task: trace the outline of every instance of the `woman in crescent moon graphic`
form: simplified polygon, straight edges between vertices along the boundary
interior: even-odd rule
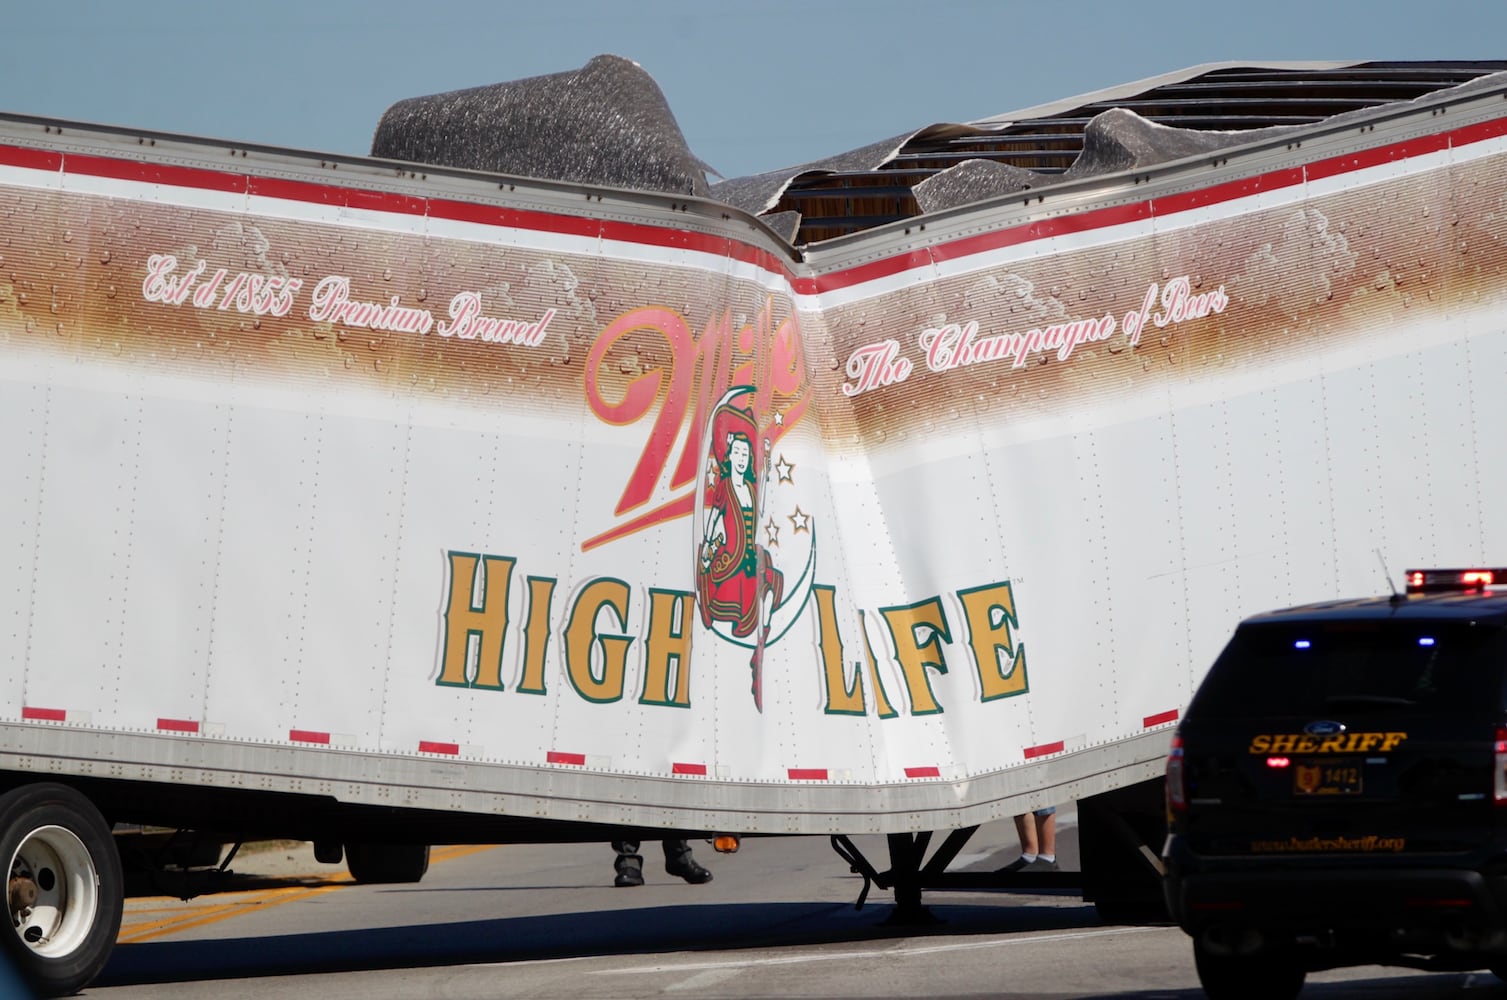
[[[783,590],[783,574],[771,564],[767,550],[757,543],[761,461],[754,444],[759,437],[752,412],[725,404],[718,407],[712,421],[712,454],[717,466],[706,491],[697,576],[698,596],[703,624],[710,628],[714,621],[730,623],[733,636],[744,638],[764,630],[755,642],[752,663],[754,701],[762,709],[760,661],[773,607],[779,605]]]

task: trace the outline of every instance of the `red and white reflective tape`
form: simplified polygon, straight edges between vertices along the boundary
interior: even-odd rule
[[[1172,709],[1167,711],[1144,717],[1143,722],[1143,728],[1152,728],[1177,721],[1180,715],[1179,709]]]
[[[291,729],[289,733],[289,741],[324,745],[331,744],[331,734],[327,732],[322,732],[298,729]]]
[[[546,759],[547,763],[577,766],[584,766],[586,762],[586,755],[581,753],[553,751],[547,751]]]
[[[201,723],[196,720],[188,720],[165,718],[159,717],[156,722],[156,728],[163,731],[192,734],[198,734],[201,730]]]
[[[829,773],[827,768],[788,768],[787,773],[789,779],[799,781],[824,781],[829,780]]]
[[[709,770],[705,764],[693,763],[674,762],[672,765],[672,774],[676,775],[695,776],[706,776]]]
[[[419,753],[425,753],[454,756],[459,755],[461,748],[459,744],[444,742],[420,740],[418,744]]]
[[[21,716],[23,720],[32,721],[65,722],[69,720],[67,710],[46,708],[23,706]]]
[[[1065,747],[1065,741],[1059,740],[1053,742],[1031,747],[1024,748],[1023,753],[1024,758],[1029,760],[1044,756],[1055,754],[1063,751]]]
[[[941,778],[940,768],[936,766],[917,766],[915,767],[906,767],[904,771],[906,778]]]

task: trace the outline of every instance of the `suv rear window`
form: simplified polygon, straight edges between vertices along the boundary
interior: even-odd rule
[[[1308,623],[1272,622],[1243,625],[1216,661],[1190,705],[1188,714],[1206,719],[1293,715],[1321,716],[1341,710],[1501,716],[1503,666],[1507,664],[1507,632],[1499,628],[1460,623],[1385,620]]]

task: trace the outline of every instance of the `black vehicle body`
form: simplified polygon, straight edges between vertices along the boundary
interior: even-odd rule
[[[1344,965],[1389,964],[1429,969],[1507,968],[1507,623],[1507,595],[1481,587],[1469,593],[1425,592],[1420,574],[1410,573],[1422,593],[1313,605],[1259,615],[1243,622],[1196,692],[1175,738],[1168,769],[1169,836],[1164,849],[1166,899],[1173,919],[1193,938],[1201,978],[1210,996],[1291,996],[1307,971]]]

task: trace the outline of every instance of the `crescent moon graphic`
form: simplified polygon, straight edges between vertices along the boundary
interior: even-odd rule
[[[771,611],[768,634],[764,641],[766,647],[774,644],[790,629],[803,610],[809,598],[814,581],[814,565],[816,554],[816,538],[814,524],[811,528],[812,539],[809,554],[801,575],[785,600]],[[755,648],[757,644],[752,637],[737,637],[732,634],[732,623],[713,620],[712,631],[729,642],[750,649]]]

